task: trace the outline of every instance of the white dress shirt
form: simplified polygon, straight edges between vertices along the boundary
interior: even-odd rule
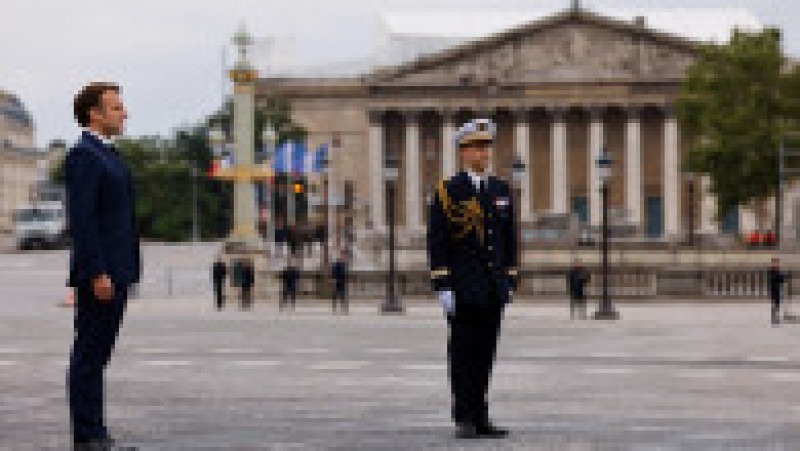
[[[114,147],[115,143],[114,139],[109,137],[104,137],[95,131],[87,128],[84,128],[84,130],[97,138],[102,141],[105,145],[109,147]]]
[[[489,175],[485,173],[479,174],[470,170],[466,170],[467,173],[472,181],[472,182],[477,192],[480,190],[481,185],[482,181],[485,189],[487,187],[486,183]]]

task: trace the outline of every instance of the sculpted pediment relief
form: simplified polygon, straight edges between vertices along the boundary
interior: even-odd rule
[[[401,83],[432,83],[436,84],[483,83],[493,80],[511,83],[616,79],[640,76],[671,78],[682,77],[695,58],[690,50],[648,38],[646,33],[606,28],[590,23],[567,23],[531,32],[485,45],[474,45],[470,48],[447,51],[422,63],[399,69],[393,76],[386,80]]]

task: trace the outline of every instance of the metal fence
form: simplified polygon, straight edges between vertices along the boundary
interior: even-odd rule
[[[755,299],[769,296],[767,268],[706,268],[674,270],[636,266],[632,267],[617,267],[610,269],[608,277],[608,289],[611,296],[622,299],[641,300],[660,298],[691,299]],[[556,298],[568,296],[567,276],[569,267],[522,271],[518,281],[517,294],[522,297],[539,298]],[[348,289],[352,298],[380,298],[386,294],[387,276],[385,272],[351,272]],[[404,297],[418,297],[432,296],[429,271],[404,271],[397,274],[395,289],[397,294]],[[315,271],[301,272],[298,294],[303,297],[323,297],[328,292],[330,281]],[[600,297],[602,290],[602,275],[599,268],[589,268],[590,278],[586,288],[587,297]],[[800,289],[800,272],[788,271],[784,294],[793,297]],[[272,278],[275,284],[276,273],[261,272],[258,279]]]

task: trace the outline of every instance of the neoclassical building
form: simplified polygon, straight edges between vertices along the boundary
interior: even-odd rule
[[[691,143],[681,130],[674,106],[687,70],[697,58],[697,40],[652,29],[642,16],[628,21],[578,9],[569,9],[486,36],[415,57],[403,63],[377,68],[359,77],[268,77],[256,83],[256,103],[274,97],[290,99],[294,120],[308,129],[310,146],[327,143],[332,146],[331,178],[334,194],[348,181],[355,190],[358,228],[385,231],[387,211],[383,165],[388,155],[401,161],[395,214],[402,233],[417,234],[425,229],[427,199],[439,179],[459,171],[458,155],[452,136],[461,123],[475,117],[490,117],[499,125],[492,163],[496,174],[510,181],[512,163],[518,158],[527,168],[520,186],[520,212],[523,224],[531,225],[544,218],[569,216],[586,225],[598,225],[601,217],[600,180],[596,162],[604,147],[614,159],[614,172],[608,186],[613,222],[626,225],[638,238],[679,239],[691,226],[699,233],[756,229],[757,225],[752,210],[730,215],[722,221],[713,220],[714,198],[708,195],[705,179],[690,180],[681,170],[681,161]]]
[[[6,91],[0,90],[0,235],[10,233],[13,227],[13,213],[16,208],[29,202],[38,195],[38,191],[48,178],[48,171],[54,161],[62,157],[65,149],[52,147],[45,149],[35,148],[35,126],[31,115],[17,96]]]

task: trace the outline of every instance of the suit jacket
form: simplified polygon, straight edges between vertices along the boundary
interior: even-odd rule
[[[79,141],[66,155],[65,165],[68,217],[72,238],[72,244],[70,260],[70,282],[72,286],[90,281],[102,273],[108,274],[114,283],[126,286],[138,282],[141,270],[139,237],[135,222],[135,213],[134,209],[135,195],[130,169],[116,151],[105,144],[93,134],[84,131]]]
[[[432,284],[435,291],[453,290],[457,304],[488,305],[495,302],[506,303],[510,300],[509,291],[516,288],[517,266],[517,230],[514,201],[509,184],[494,177],[487,178],[486,195],[482,199],[467,172],[461,172],[443,183],[449,199],[442,199],[438,189],[432,200],[429,212],[427,242]],[[470,210],[474,213],[476,204],[482,206],[475,216],[477,221],[470,221],[477,227],[465,228],[462,214]],[[451,207],[446,212],[445,203]]]

